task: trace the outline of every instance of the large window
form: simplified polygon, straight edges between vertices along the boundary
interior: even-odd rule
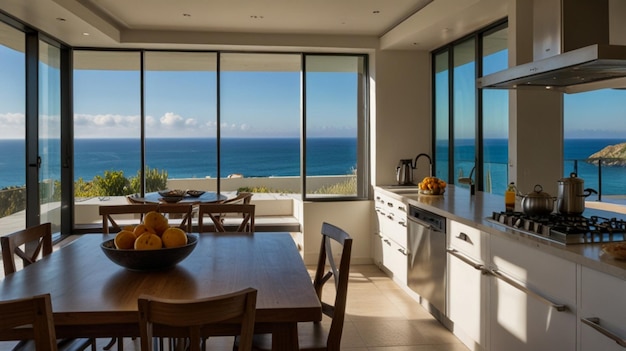
[[[592,188],[599,193],[592,195],[587,200],[600,200],[622,204],[626,203],[626,123],[626,114],[623,106],[626,99],[626,90],[605,89],[596,91],[573,94],[564,94],[564,177],[569,177],[571,172],[575,172],[584,182],[585,188]]]
[[[166,189],[192,189],[225,192],[245,191],[301,194],[305,199],[366,197],[367,154],[366,150],[367,94],[366,56],[286,53],[250,53],[74,50],[74,115],[75,203],[82,211],[75,210],[76,224],[95,221],[81,215],[86,208],[108,201],[120,201],[120,196]]]
[[[449,85],[449,53],[447,50],[435,55],[434,61],[434,96],[435,94],[434,108],[435,132],[434,130],[435,150],[435,176],[449,183],[449,151],[450,139],[449,120],[450,112],[449,106],[450,100]]]
[[[26,182],[25,157],[25,57],[25,34],[0,22],[0,80],[3,84],[0,84],[0,219],[10,216],[15,216],[26,208],[26,195],[25,186]],[[14,231],[15,227],[0,224],[0,235]],[[25,226],[25,216],[22,215],[18,220],[21,226]]]
[[[298,177],[300,173],[300,101],[301,91],[300,86],[301,56],[296,54],[267,54],[225,53],[220,55],[220,178],[259,177]],[[286,182],[281,183],[265,184],[266,190],[280,192],[300,192],[299,181],[294,187]],[[248,183],[252,189],[262,183]]]
[[[471,177],[478,190],[503,194],[508,182],[507,168],[508,152],[508,92],[487,90],[477,91],[476,80],[479,76],[507,68],[507,24],[502,23],[475,33],[459,41],[446,46],[433,53],[434,111],[434,135],[435,163],[434,167],[436,176],[460,187],[468,187],[467,182],[459,183],[459,178]]]
[[[365,82],[365,64],[364,57],[323,55],[307,55],[305,64],[306,120],[306,165],[305,169],[307,189],[307,194],[314,196],[323,194],[357,196],[357,149],[360,121],[364,121],[366,111],[364,98]],[[328,182],[329,177],[337,177],[334,181]],[[323,184],[319,185],[314,183],[321,180]]]
[[[204,178],[217,176],[217,93],[216,89],[217,71],[217,53],[171,52],[145,52],[145,111],[146,157],[145,192],[151,192],[167,188],[167,178]],[[140,185],[133,186],[133,191],[141,192]]]
[[[452,113],[453,137],[453,180],[471,176],[475,180],[474,175],[476,164],[476,91],[475,87],[476,73],[476,65],[475,40],[472,38],[456,45],[452,48],[453,62],[453,81],[452,79],[453,91],[452,97],[453,105]]]
[[[509,92],[505,90],[491,89],[483,89],[482,94],[482,133],[483,143],[482,147],[483,165],[482,169],[483,175],[483,190],[491,193],[503,194],[508,182],[508,133],[509,129],[508,112]],[[508,68],[508,51],[507,47],[508,27],[503,28],[499,27],[485,34],[482,39],[482,76]]]
[[[140,52],[91,51],[74,51],[74,157],[75,191],[76,202],[87,201],[95,196],[107,201],[109,196],[130,194],[137,190],[132,188],[132,177],[136,176],[141,168],[141,134],[142,128],[141,105]]]
[[[60,113],[61,95],[60,68],[61,49],[40,40],[39,45],[39,93],[38,140],[39,148],[38,154],[40,159],[39,172],[40,223],[51,222],[53,232],[60,232],[61,222],[61,133],[60,129],[61,123]]]

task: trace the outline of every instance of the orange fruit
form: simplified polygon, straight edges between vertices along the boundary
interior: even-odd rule
[[[133,232],[126,230],[122,230],[115,236],[114,241],[115,247],[118,249],[133,249],[136,238],[135,234]]]
[[[126,226],[125,226],[121,229],[125,230],[132,231],[130,232],[134,231],[135,227],[134,225],[128,225]]]
[[[187,244],[187,236],[185,232],[181,229],[177,227],[171,227],[166,230],[162,233],[161,239],[165,248],[177,247],[182,246]]]
[[[137,238],[134,243],[134,249],[139,250],[151,250],[158,249],[162,248],[162,241],[160,237],[154,233],[146,232]]]
[[[164,215],[156,211],[152,211],[147,213],[144,217],[143,223],[149,228],[151,228],[153,232],[160,236],[169,226],[168,219]]]
[[[142,234],[146,232],[150,232],[156,234],[153,229],[150,228],[143,223],[138,225],[134,228],[134,231],[133,231],[136,237],[138,237]]]

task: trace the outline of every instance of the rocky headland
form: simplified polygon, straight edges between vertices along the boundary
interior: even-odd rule
[[[602,159],[602,166],[626,166],[626,142],[623,143],[612,145],[607,146],[601,150],[593,154],[588,157],[587,162],[597,165],[600,159]]]

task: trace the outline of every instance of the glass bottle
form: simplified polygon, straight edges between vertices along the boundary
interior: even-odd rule
[[[508,186],[505,192],[505,208],[506,212],[513,212],[515,209],[515,202],[517,191],[516,187],[513,181]]]

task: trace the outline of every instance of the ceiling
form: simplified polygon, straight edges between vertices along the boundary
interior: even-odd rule
[[[217,49],[312,50],[354,51],[359,50],[431,50],[506,16],[508,0],[118,0],[2,0],[0,10],[74,47],[144,48],[193,49]]]

